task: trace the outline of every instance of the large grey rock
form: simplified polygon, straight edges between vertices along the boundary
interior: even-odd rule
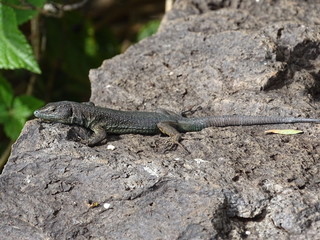
[[[181,148],[164,152],[167,138],[163,137],[134,135],[110,136],[107,144],[91,148],[74,141],[76,130],[86,137],[89,133],[82,128],[57,124],[49,124],[34,120],[27,123],[19,139],[15,144],[9,161],[0,177],[0,232],[8,239],[240,239],[320,239],[319,182],[319,125],[301,124],[285,126],[266,126],[211,128],[199,132],[186,134],[183,143],[192,154],[187,155]],[[280,115],[319,117],[320,46],[319,17],[320,4],[316,1],[231,1],[176,1],[175,8],[164,17],[159,33],[129,48],[125,53],[104,62],[101,67],[90,72],[92,91],[91,100],[99,105],[126,110],[152,110],[158,108],[166,108],[177,112],[185,110],[198,110],[188,115],[229,114]],[[272,128],[297,128],[303,130],[304,134],[291,136],[265,135],[263,131]],[[115,150],[108,150],[108,144],[115,146]]]

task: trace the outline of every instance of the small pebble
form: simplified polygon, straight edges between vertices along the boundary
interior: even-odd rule
[[[200,163],[209,162],[207,161],[199,158],[195,158],[194,161],[195,161],[199,164]]]
[[[115,150],[116,147],[113,145],[107,145],[107,150]]]
[[[105,209],[109,209],[111,206],[111,204],[109,203],[104,203],[103,206]]]

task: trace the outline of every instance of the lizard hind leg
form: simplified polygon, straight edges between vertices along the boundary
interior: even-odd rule
[[[83,140],[81,140],[82,143],[87,145],[91,147],[97,145],[103,140],[106,138],[106,132],[103,128],[103,127],[98,126],[91,129],[93,132],[91,136],[87,139]]]
[[[172,143],[179,146],[185,150],[189,155],[190,153],[180,142],[182,138],[182,136],[180,132],[175,128],[176,123],[174,122],[166,121],[164,122],[159,122],[157,125],[157,126],[161,132],[167,135],[171,138]]]

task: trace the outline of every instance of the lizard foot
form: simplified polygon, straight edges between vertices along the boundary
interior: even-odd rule
[[[170,139],[166,141],[166,146],[164,152],[170,151],[174,151],[178,148],[176,147],[181,147],[187,154],[191,154],[190,153],[183,144],[179,143],[181,142],[176,140],[178,139],[171,138]],[[180,141],[180,138],[179,139]]]
[[[190,153],[180,142],[182,136],[180,132],[175,128],[177,123],[168,121],[169,122],[159,122],[157,125],[157,126],[161,132],[169,136],[172,144],[171,145],[175,146],[179,146],[183,148],[189,155]],[[172,148],[173,147],[169,148],[172,149]]]

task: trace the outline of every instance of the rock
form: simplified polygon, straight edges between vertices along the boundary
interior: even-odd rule
[[[164,152],[167,138],[158,136],[125,135],[108,137],[108,144],[90,148],[76,141],[76,133],[80,131],[80,136],[88,136],[88,132],[80,127],[45,123],[33,119],[27,123],[20,137],[13,147],[12,154],[0,178],[0,229],[7,239],[240,239],[319,239],[320,226],[319,217],[319,155],[318,126],[311,124],[298,124],[294,125],[211,128],[198,132],[185,134],[184,146],[192,153],[188,155],[181,149]],[[187,114],[195,116],[233,114],[320,117],[316,110],[319,106],[320,36],[318,16],[320,5],[317,1],[249,1],[179,0],[165,17],[157,34],[129,48],[125,53],[104,62],[101,67],[90,71],[92,90],[91,100],[98,105],[126,110],[150,110],[165,108],[175,111],[193,110]],[[264,135],[263,131],[272,128],[300,128],[305,134],[289,136]]]

